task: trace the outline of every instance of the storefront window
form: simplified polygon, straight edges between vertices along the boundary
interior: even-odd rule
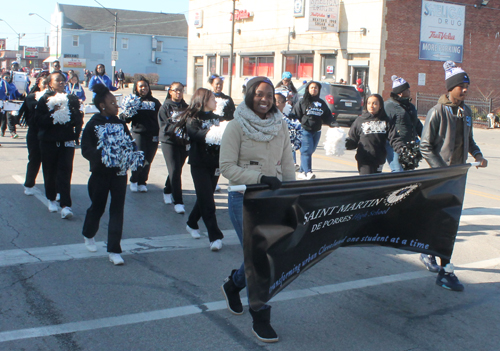
[[[214,56],[211,56],[207,57],[207,76],[212,76],[210,75],[216,74],[216,57]]]
[[[241,61],[242,71],[242,76],[263,76],[271,78],[275,77],[274,76],[274,57],[270,56],[244,56]]]
[[[313,75],[313,71],[314,55],[285,55],[285,70],[291,73],[293,77],[297,79],[302,78],[307,78],[312,79]]]
[[[228,76],[229,74],[229,57],[221,57],[220,74],[222,76]],[[233,64],[232,71],[232,75],[235,76],[235,60],[233,57]]]

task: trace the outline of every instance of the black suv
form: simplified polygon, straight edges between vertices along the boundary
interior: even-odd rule
[[[349,126],[362,112],[362,99],[360,94],[354,86],[330,83],[331,82],[320,82],[321,86],[320,98],[326,102],[336,120],[339,122],[347,123]],[[299,99],[304,95],[306,85],[304,85],[299,88],[297,94]]]

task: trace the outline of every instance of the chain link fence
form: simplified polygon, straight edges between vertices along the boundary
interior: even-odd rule
[[[472,116],[474,123],[488,125],[487,118],[486,116],[492,111],[492,99],[466,99],[465,102],[472,110]],[[426,116],[428,111],[435,105],[437,104],[438,100],[441,95],[420,93],[417,93],[416,98],[416,104],[417,112],[419,116]]]

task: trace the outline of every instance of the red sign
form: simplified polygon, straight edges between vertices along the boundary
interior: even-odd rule
[[[235,10],[235,19],[236,21],[246,19],[253,17],[253,12],[249,12],[248,10]],[[230,20],[231,22],[232,20],[232,15],[231,13]]]

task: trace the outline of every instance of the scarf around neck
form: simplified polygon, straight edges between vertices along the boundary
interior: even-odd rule
[[[282,115],[279,111],[275,113],[268,113],[265,119],[262,119],[257,115],[243,102],[237,108],[234,114],[234,119],[238,121],[244,133],[251,139],[255,141],[270,141],[282,130]]]

